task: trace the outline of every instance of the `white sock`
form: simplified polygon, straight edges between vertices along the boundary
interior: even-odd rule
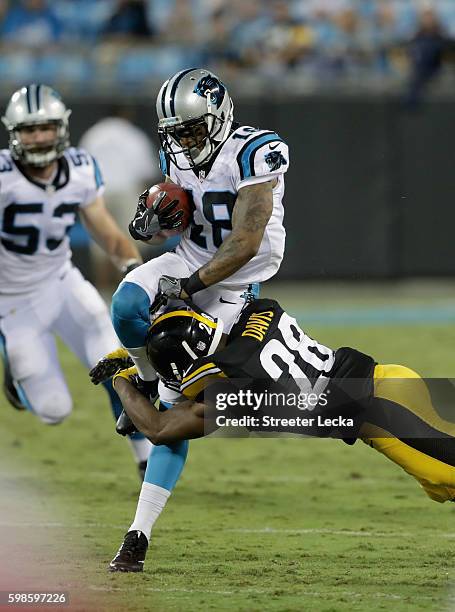
[[[134,520],[128,531],[135,531],[139,530],[145,534],[148,540],[150,539],[151,531],[155,522],[161,513],[170,495],[170,491],[159,486],[145,482],[142,486]]]
[[[138,439],[134,439],[128,438],[132,449],[132,451],[137,463],[140,463],[147,460],[154,445],[146,438]]]
[[[140,378],[145,381],[152,381],[157,379],[157,375],[155,370],[148,360],[146,353],[145,345],[141,347],[131,348],[127,349],[129,354],[135,365],[138,371]]]

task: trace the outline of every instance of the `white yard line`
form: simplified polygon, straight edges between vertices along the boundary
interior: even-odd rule
[[[407,532],[386,532],[358,531],[322,528],[297,528],[291,529],[283,528],[264,527],[260,528],[238,528],[226,529],[227,532],[240,533],[263,534],[293,534],[300,534],[304,535],[309,534],[336,535],[360,537],[389,537],[394,538],[419,536],[417,532],[414,534]],[[434,537],[442,534],[433,534]]]
[[[391,532],[381,532],[361,530],[356,531],[352,530],[333,529],[325,528],[278,528],[265,526],[256,528],[243,527],[233,528],[217,528],[217,533],[261,534],[270,535],[331,535],[352,537],[385,538],[397,538],[422,537],[420,532],[399,531]],[[49,529],[65,529],[69,530],[80,529],[125,529],[128,525],[124,524],[95,523],[89,522],[85,523],[41,522],[30,522],[0,521],[0,528]],[[426,537],[432,538],[455,539],[455,532],[450,533],[440,532],[427,532]],[[160,532],[177,532],[174,528],[161,527],[156,530]],[[207,530],[199,530],[192,528],[190,533],[197,534]]]
[[[271,595],[276,591],[276,588],[265,589],[247,588],[236,587],[232,590],[202,589],[196,589],[165,587],[144,587],[144,591],[160,593],[210,594],[232,596],[248,594]],[[398,600],[409,599],[409,596],[404,596],[397,594],[380,592],[364,593],[353,591],[342,591],[337,589],[333,592],[337,598],[341,596],[360,598],[370,597],[394,600]],[[327,598],[327,592],[307,591],[300,590],[294,594],[298,597],[306,597]],[[94,591],[107,592],[123,591],[124,587],[89,585],[89,589]],[[422,601],[433,600],[435,596],[416,595],[412,595],[412,601],[420,600]],[[449,601],[454,600],[455,596],[450,596]]]

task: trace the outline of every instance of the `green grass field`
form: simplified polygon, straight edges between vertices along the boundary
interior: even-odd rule
[[[14,581],[1,589],[17,587],[14,568],[19,564],[21,584],[68,591],[77,610],[202,610],[259,611],[438,610],[454,609],[455,505],[432,503],[409,476],[359,441],[353,448],[334,440],[262,439],[213,439],[192,441],[184,474],[155,528],[145,572],[141,575],[111,575],[105,570],[134,514],[139,483],[127,443],[113,433],[113,422],[103,390],[91,387],[85,371],[66,350],[61,353],[76,406],[70,419],[59,427],[45,427],[29,414],[17,413],[0,399],[0,565],[11,566]],[[446,376],[455,370],[455,326],[449,323],[309,326],[300,321],[312,335],[331,346],[351,345],[373,354],[379,361],[405,363],[427,376]],[[288,294],[280,299],[292,313],[295,296]],[[313,299],[308,307],[328,308],[324,297]],[[381,302],[374,296],[363,305]],[[389,295],[387,304],[398,303]]]

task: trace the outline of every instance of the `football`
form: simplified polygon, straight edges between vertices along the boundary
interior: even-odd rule
[[[182,210],[184,214],[182,218],[183,224],[178,230],[165,230],[164,233],[168,234],[181,233],[187,228],[191,221],[193,213],[193,204],[191,194],[176,184],[163,182],[150,187],[146,203],[147,207],[150,208],[155,200],[159,192],[163,191],[167,194],[160,204],[158,210],[162,209],[176,199],[177,203],[175,209],[171,212],[175,212]]]

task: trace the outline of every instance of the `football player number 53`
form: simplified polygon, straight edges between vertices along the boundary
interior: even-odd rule
[[[20,216],[25,214],[30,215],[43,213],[43,203],[36,203],[20,204],[12,203],[5,208],[3,216],[3,220],[2,231],[11,236],[18,236],[17,240],[6,238],[1,239],[2,245],[8,250],[17,253],[29,255],[35,254],[39,245],[40,229],[34,225],[22,225],[18,223]],[[53,236],[46,237],[46,247],[51,251],[55,250],[62,242],[65,236],[74,224],[76,212],[79,205],[78,203],[63,203],[56,207],[53,214],[53,218],[62,218],[66,215],[71,215],[65,228],[64,234],[59,237]]]

